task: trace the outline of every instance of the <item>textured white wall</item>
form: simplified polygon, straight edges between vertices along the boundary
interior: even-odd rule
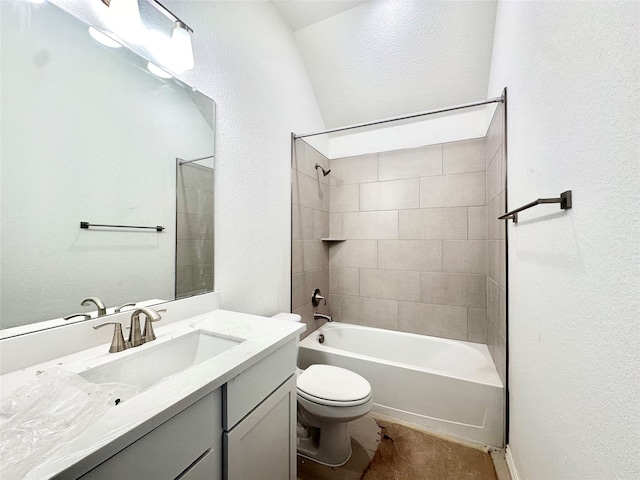
[[[573,189],[574,209],[562,213],[556,205],[542,206],[521,214],[518,226],[509,223],[509,319],[511,402],[510,448],[521,479],[640,479],[640,377],[639,305],[640,279],[639,117],[639,27],[640,4],[634,2],[501,2],[498,7],[489,91],[489,96],[498,95],[503,87],[508,86],[508,204],[511,209],[539,197],[554,196],[567,189]]]
[[[288,26],[270,2],[258,1],[240,2],[174,1],[164,3],[195,30],[193,37],[196,67],[183,77],[217,102],[215,200],[215,287],[221,294],[221,308],[266,315],[290,310],[290,268],[291,246],[290,223],[291,198],[290,177],[290,133],[324,129],[323,124],[305,67]]]

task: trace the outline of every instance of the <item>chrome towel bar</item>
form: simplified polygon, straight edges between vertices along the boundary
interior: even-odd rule
[[[560,194],[560,197],[556,198],[540,198],[523,206],[506,213],[497,219],[512,219],[515,224],[518,220],[518,213],[524,210],[540,204],[560,203],[560,208],[564,210],[572,208],[572,191],[568,190]]]
[[[88,222],[80,222],[80,229],[89,229],[89,227],[100,227],[115,228],[138,229],[148,229],[155,230],[158,232],[162,232],[165,228],[162,226],[149,226],[151,227],[143,226],[136,226],[120,225],[98,224],[91,224]]]

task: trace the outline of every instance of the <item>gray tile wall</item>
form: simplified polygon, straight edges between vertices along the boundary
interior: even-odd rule
[[[493,308],[487,297],[487,274],[494,260],[488,249],[487,194],[496,191],[496,184],[487,181],[486,138],[331,160],[329,180],[330,237],[344,237],[346,241],[328,246],[329,286],[331,313],[336,320],[389,329],[487,343],[487,308]]]
[[[503,382],[506,383],[506,340],[507,336],[506,327],[506,285],[507,281],[506,270],[506,221],[496,219],[506,211],[506,155],[504,126],[505,113],[504,104],[499,104],[487,133],[486,152],[487,169],[486,176],[487,228],[488,247],[487,296],[487,344]]]
[[[328,159],[299,138],[294,144],[292,159],[292,298],[291,311],[301,315],[308,328],[302,338],[321,325],[322,321],[314,321],[312,312],[330,313],[329,290],[329,245],[320,239],[329,237],[330,213],[330,193],[329,176],[325,177],[320,170],[315,170],[315,163],[319,164],[326,170],[330,168]],[[327,305],[313,307],[311,303],[311,292],[317,287],[327,299]]]
[[[194,164],[184,164],[178,168],[177,173],[176,193],[177,197],[176,208],[177,212],[176,229],[176,299],[196,294],[213,291],[214,249],[213,214],[213,205],[214,171],[210,168]]]
[[[496,218],[506,211],[506,162],[504,106],[500,104],[484,138],[404,150],[329,160],[300,140],[296,141],[292,173],[293,202],[292,293],[292,311],[301,314],[307,324],[307,335],[322,323],[313,321],[313,311],[329,312],[337,321],[487,344],[502,381],[506,386],[507,318],[506,225]],[[310,299],[313,288],[320,288],[330,302],[326,307],[312,307]],[[325,178],[313,168],[316,162],[333,171]],[[345,238],[345,242],[329,243],[320,241],[322,237]]]

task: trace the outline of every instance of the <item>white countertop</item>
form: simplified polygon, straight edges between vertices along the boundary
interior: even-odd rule
[[[143,349],[195,330],[201,330],[224,336],[239,338],[244,341],[210,359],[161,381],[137,395],[109,409],[107,413],[76,437],[58,449],[40,465],[28,473],[25,479],[58,478],[77,478],[163,423],[201,398],[215,390],[286,343],[298,337],[305,328],[304,324],[284,321],[223,310],[214,311],[155,328],[157,339],[152,343],[117,353],[108,353],[108,343],[0,376],[1,394],[5,397],[34,377],[38,372],[57,366],[77,372],[81,368],[90,368],[112,360],[117,356],[135,355]]]

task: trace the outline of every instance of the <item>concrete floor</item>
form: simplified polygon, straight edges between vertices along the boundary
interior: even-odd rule
[[[298,456],[298,480],[385,480],[389,479],[422,480],[432,479],[437,480],[510,480],[503,452],[494,448],[490,451],[452,441],[441,436],[435,435],[417,426],[383,416],[370,414],[351,423],[350,428],[353,453],[348,462],[341,467],[329,467]]]

